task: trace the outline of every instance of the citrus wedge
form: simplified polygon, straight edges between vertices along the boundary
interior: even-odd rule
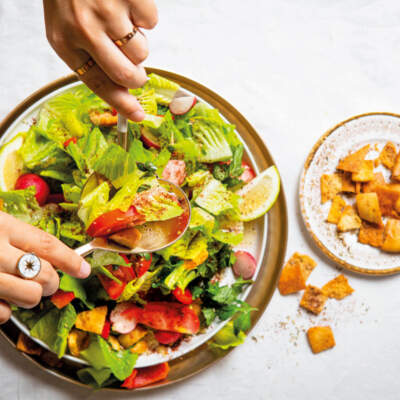
[[[251,221],[263,215],[268,212],[275,202],[280,192],[280,179],[278,171],[275,166],[271,166],[253,179],[236,193],[243,199],[240,205],[241,221]]]
[[[3,191],[13,190],[16,182],[19,176],[21,175],[23,167],[23,161],[18,153],[18,151],[22,145],[24,141],[24,135],[18,135],[9,142],[3,146],[0,150],[0,190]]]

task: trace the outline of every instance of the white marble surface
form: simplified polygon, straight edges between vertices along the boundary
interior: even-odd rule
[[[175,71],[199,81],[225,97],[245,115],[265,140],[281,172],[289,209],[289,231],[288,254],[298,251],[313,255],[319,265],[310,278],[311,283],[320,285],[337,274],[337,270],[319,254],[308,239],[300,220],[297,199],[297,185],[301,166],[310,148],[322,133],[336,123],[350,116],[370,111],[400,112],[399,77],[400,55],[400,5],[399,1],[357,0],[262,0],[242,1],[205,0],[199,1],[159,0],[160,22],[158,28],[150,34],[151,52],[147,65]],[[400,349],[398,336],[400,329],[400,276],[372,279],[347,274],[356,292],[341,302],[330,301],[324,316],[311,317],[298,309],[298,296],[283,298],[276,292],[267,310],[246,343],[212,368],[176,386],[141,395],[120,395],[121,398],[167,399],[176,400],[192,398],[225,399],[362,399],[366,400],[382,398],[389,400],[399,399],[400,381],[397,376],[400,365]],[[0,119],[30,93],[49,81],[66,74],[68,70],[52,51],[45,39],[40,1],[16,0],[0,0]],[[1,341],[0,346],[0,399],[107,399],[107,395],[83,391],[34,369]],[[309,350],[303,330],[319,321],[332,326],[337,344],[334,349],[315,356]]]

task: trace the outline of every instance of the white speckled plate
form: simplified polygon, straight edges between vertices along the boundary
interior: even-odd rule
[[[306,226],[311,236],[318,246],[330,259],[344,267],[356,272],[371,275],[388,275],[400,272],[400,254],[391,254],[358,242],[358,230],[338,234],[336,225],[325,222],[331,205],[331,201],[321,204],[320,189],[320,178],[322,174],[331,174],[335,172],[339,159],[367,144],[371,145],[371,149],[366,158],[375,159],[387,141],[392,141],[400,150],[400,115],[385,113],[370,113],[353,117],[338,124],[323,135],[313,148],[306,161],[300,183],[300,203],[302,215]],[[382,172],[387,180],[391,174],[384,166],[380,166],[374,170]],[[354,196],[345,196],[348,203],[354,203]]]

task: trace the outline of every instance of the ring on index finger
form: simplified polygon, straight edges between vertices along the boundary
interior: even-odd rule
[[[123,37],[119,39],[113,41],[119,47],[121,47],[132,39],[136,34],[138,30],[136,27],[133,27],[133,28],[132,32],[129,33]]]
[[[40,273],[41,269],[41,260],[33,253],[26,253],[18,259],[17,268],[18,272],[21,277],[25,279],[33,279]]]

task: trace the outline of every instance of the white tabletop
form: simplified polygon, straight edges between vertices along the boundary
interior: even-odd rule
[[[350,116],[371,111],[400,112],[400,22],[400,5],[398,1],[348,0],[301,0],[203,1],[159,0],[160,21],[156,30],[150,34],[151,54],[145,65],[171,70],[203,83],[227,99],[246,116],[266,142],[281,172],[288,203],[289,223],[288,256],[295,251],[307,253],[317,260],[318,266],[309,279],[310,283],[320,285],[339,273],[317,250],[308,239],[299,214],[297,193],[300,170],[310,148],[325,130]],[[283,297],[276,293],[262,318],[245,343],[212,368],[178,385],[136,397],[180,400],[192,398],[225,399],[374,399],[398,399],[400,386],[397,371],[400,366],[399,330],[400,326],[400,277],[366,278],[346,273],[356,292],[341,302],[330,300],[323,315],[313,317],[298,308],[299,296]],[[16,0],[0,0],[0,118],[32,92],[48,82],[69,72],[46,42],[40,1]],[[105,399],[109,396],[79,389],[35,369],[0,340],[0,399]],[[332,325],[337,344],[334,349],[317,355],[311,353],[303,331],[317,323]]]

